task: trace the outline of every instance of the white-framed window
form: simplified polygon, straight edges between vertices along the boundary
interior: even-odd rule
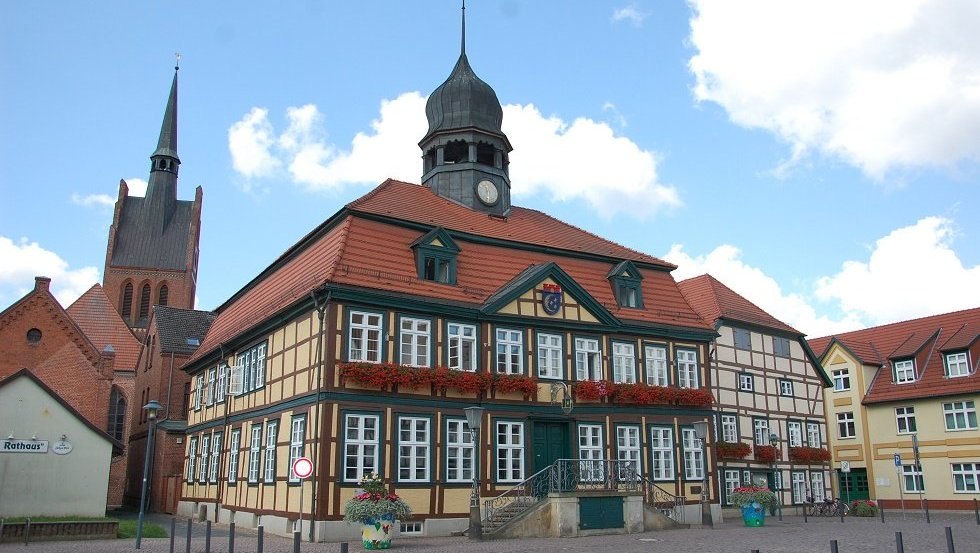
[[[809,447],[818,448],[822,445],[820,424],[815,422],[806,422],[807,436],[807,444]]]
[[[902,434],[908,434],[917,432],[914,406],[907,406],[905,407],[899,407],[895,408],[897,427],[897,433]]]
[[[579,424],[578,429],[578,456],[581,460],[579,471],[583,480],[590,481],[600,481],[604,479],[603,465],[602,461],[604,457],[603,453],[602,426],[594,424]]]
[[[681,428],[684,460],[684,471],[686,480],[703,480],[704,476],[704,461],[703,452],[700,441],[697,437],[693,428]]]
[[[621,461],[626,461],[631,463],[631,465],[637,472],[641,472],[640,457],[641,450],[640,439],[640,426],[620,426],[616,427],[617,443],[617,459]]]
[[[496,464],[496,481],[501,482],[521,482],[524,478],[524,466],[525,462],[524,451],[524,425],[520,422],[496,421],[495,425],[496,437],[496,450],[495,454]]]
[[[207,370],[206,402],[209,407],[214,404],[216,388],[216,368],[213,367]]]
[[[906,383],[913,382],[915,379],[914,360],[895,361],[893,365],[894,366],[895,380],[896,383]]]
[[[754,440],[756,445],[770,445],[769,434],[769,421],[766,419],[757,418],[753,420]]]
[[[236,364],[242,367],[242,394],[250,392],[260,388],[264,386],[266,365],[266,342],[262,342],[243,351],[238,354]]]
[[[725,500],[725,504],[731,505],[731,496],[735,489],[741,486],[739,470],[726,469],[724,472]]]
[[[853,412],[842,412],[837,414],[838,437],[844,439],[856,437],[855,421]]]
[[[422,417],[412,417],[404,416],[398,418],[398,479],[402,482],[424,482],[429,480],[430,468],[429,470],[430,419]]]
[[[849,370],[845,368],[846,369],[837,369],[832,371],[834,387],[834,392],[850,390],[850,385]]]
[[[648,345],[644,347],[646,378],[646,383],[650,385],[661,386],[668,386],[669,382],[667,356],[667,348],[662,346]]]
[[[805,502],[807,496],[806,473],[802,471],[793,471],[791,474],[791,480],[792,502],[795,504],[801,504]]]
[[[754,378],[752,374],[742,372],[738,376],[738,382],[739,390],[741,391],[754,392]]]
[[[737,349],[750,350],[751,348],[751,334],[749,330],[741,328],[733,328],[733,333],[735,346]]]
[[[778,337],[774,336],[773,341],[774,355],[782,357],[790,357],[790,343],[789,339],[782,337]]]
[[[632,343],[613,342],[612,346],[613,352],[613,380],[617,383],[636,383],[635,353],[635,347]]]
[[[943,410],[945,421],[945,426],[947,431],[969,430],[977,428],[977,419],[975,405],[974,401],[957,401],[943,404]]]
[[[274,483],[276,475],[277,442],[278,438],[278,421],[271,420],[266,422],[266,432],[264,456],[265,457],[264,476],[263,483]]]
[[[825,499],[825,495],[824,472],[811,472],[810,477],[810,485],[811,497],[813,501],[819,503]]]
[[[523,374],[523,334],[520,330],[504,329],[500,328],[495,330],[496,342],[496,372],[506,374]]]
[[[575,355],[576,379],[580,381],[591,380],[596,381],[601,380],[602,374],[601,357],[599,347],[599,341],[596,339],[584,338],[575,338]]]
[[[721,426],[721,431],[722,441],[730,443],[735,443],[740,441],[737,416],[728,414],[724,414],[720,416]]]
[[[783,379],[779,381],[780,395],[787,397],[794,397],[794,385],[792,381]]]
[[[448,323],[447,328],[449,347],[448,360],[450,368],[470,372],[475,372],[477,364],[477,328],[473,325],[454,323]]]
[[[679,349],[676,352],[677,359],[678,381],[678,386],[682,388],[699,388],[699,376],[697,354],[695,350]]]
[[[966,352],[960,352],[947,354],[945,358],[946,362],[946,376],[951,378],[968,376],[970,371]]]
[[[253,423],[250,428],[251,435],[250,440],[248,475],[248,483],[253,484],[257,483],[259,474],[261,457],[260,456],[262,440],[262,427],[261,423]]]
[[[654,480],[673,480],[675,476],[674,449],[673,429],[669,427],[651,427],[651,434],[652,466],[652,475]]]
[[[904,491],[916,493],[924,491],[924,483],[922,473],[919,467],[913,464],[902,466]]]
[[[186,473],[186,479],[188,483],[193,483],[195,475],[197,463],[197,458],[196,457],[197,453],[198,437],[190,437],[188,441],[188,461]]]
[[[238,477],[238,470],[241,440],[241,428],[231,429],[229,448],[229,457],[227,477],[227,482],[230,484],[236,484]]]
[[[288,481],[294,483],[302,481],[293,474],[292,468],[295,461],[304,455],[306,430],[306,415],[294,415],[291,421],[290,434],[290,442],[288,472]]]
[[[353,361],[359,361],[375,363],[380,363],[382,359],[381,339],[382,333],[382,314],[350,310],[349,314],[348,345],[348,360]]]
[[[400,321],[400,364],[419,367],[431,367],[430,357],[431,325],[430,320],[404,317]]]
[[[206,483],[209,470],[210,452],[210,436],[206,434],[201,436],[199,456],[201,460],[198,469],[198,475],[197,479],[199,483]]]
[[[473,478],[474,464],[474,446],[468,424],[464,419],[448,419],[447,424],[446,449],[447,465],[447,472],[446,476],[447,482],[471,482]]]
[[[227,393],[227,378],[229,370],[228,366],[222,362],[217,368],[217,386],[216,397],[215,399],[217,403],[221,403],[225,401],[225,397]]]
[[[980,492],[980,487],[977,486],[980,481],[980,463],[952,463],[951,468],[955,493],[976,493]]]
[[[202,374],[196,376],[196,386],[194,398],[194,410],[199,410],[203,406],[204,394],[204,375]]]
[[[802,423],[797,421],[787,421],[788,447],[801,447],[803,444],[803,434]]]
[[[542,378],[562,378],[562,336],[557,334],[537,333],[537,344],[538,376]]]
[[[357,482],[365,475],[378,472],[379,464],[378,450],[379,446],[379,428],[380,418],[376,415],[348,414],[345,417],[344,454],[344,474],[343,478],[345,482]]]
[[[211,459],[208,474],[208,479],[210,483],[217,483],[218,473],[221,455],[221,449],[223,445],[223,432],[219,431],[213,434],[211,448]]]

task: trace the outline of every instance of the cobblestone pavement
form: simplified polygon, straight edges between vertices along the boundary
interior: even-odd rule
[[[972,513],[933,513],[931,524],[927,524],[920,513],[910,514],[904,521],[899,514],[889,513],[886,524],[876,518],[846,518],[844,524],[838,519],[812,518],[806,523],[802,517],[786,516],[782,523],[770,516],[763,528],[747,528],[739,521],[730,520],[711,529],[692,528],[627,535],[590,536],[581,538],[501,540],[478,542],[462,537],[432,538],[396,537],[391,551],[407,553],[590,553],[600,551],[620,553],[750,553],[754,550],[764,553],[829,553],[831,540],[837,540],[839,553],[875,553],[896,551],[896,532],[902,532],[905,553],[948,553],[945,527],[951,528],[956,553],[980,553],[980,528]],[[134,539],[107,541],[40,542],[29,545],[8,543],[0,545],[0,553],[105,553],[134,551]],[[266,534],[263,551],[270,553],[288,553],[294,550],[292,540]],[[236,553],[256,553],[256,536],[254,531],[239,530],[236,534]],[[170,552],[170,538],[143,539],[141,551],[151,553]],[[340,553],[340,543],[301,543],[301,552]],[[212,539],[211,552],[228,552],[227,531],[223,536]],[[174,552],[185,553],[185,534],[179,524]],[[204,537],[194,537],[189,551],[205,553]],[[349,542],[349,553],[363,552],[360,542]],[[215,530],[228,528],[215,524]]]

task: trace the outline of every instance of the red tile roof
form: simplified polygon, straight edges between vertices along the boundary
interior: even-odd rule
[[[721,318],[733,321],[741,322],[790,333],[802,337],[803,333],[777,319],[744,297],[734,291],[711,275],[706,274],[681,281],[678,285],[682,293],[691,305],[705,320],[716,321]]]
[[[810,340],[811,348],[823,357],[835,339],[859,357],[860,363],[879,367],[863,403],[875,403],[936,396],[946,396],[980,392],[980,377],[976,370],[980,360],[980,341],[977,336],[980,329],[980,307],[906,321]],[[968,361],[971,365],[969,376],[946,378],[943,351],[968,349]],[[891,360],[911,357],[915,358],[916,382],[897,384],[893,382]]]
[[[515,207],[508,219],[492,218],[440,197],[422,186],[388,180],[301,240],[235,296],[218,308],[218,315],[190,363],[213,352],[217,346],[299,300],[324,283],[368,289],[477,308],[529,266],[554,261],[606,309],[624,321],[709,331],[714,328],[690,308],[669,272],[673,265],[598,237],[539,212]],[[447,285],[418,279],[412,244],[436,225],[448,229],[459,247],[457,285]],[[614,265],[625,258],[636,262],[643,276],[644,309],[618,308],[607,275]]]
[[[65,310],[92,343],[101,352],[110,344],[115,352],[114,369],[124,371],[134,371],[140,352],[140,343],[112,305],[100,284],[95,284]]]

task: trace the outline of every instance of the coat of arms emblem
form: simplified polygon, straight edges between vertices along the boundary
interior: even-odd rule
[[[554,315],[558,313],[562,306],[562,289],[560,285],[547,284],[543,284],[542,291],[542,297],[541,302],[543,310],[550,315]]]

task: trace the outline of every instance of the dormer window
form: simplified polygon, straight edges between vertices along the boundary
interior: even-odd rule
[[[456,260],[460,250],[445,230],[441,228],[435,228],[412,244],[415,254],[418,278],[428,281],[446,284],[456,284]]]
[[[608,275],[616,301],[618,306],[629,308],[644,308],[641,283],[643,278],[641,273],[631,261],[623,261],[618,264],[612,269]]]
[[[915,378],[914,361],[910,359],[909,360],[895,361],[893,363],[895,378],[895,382],[899,384],[913,382]]]
[[[946,375],[949,378],[964,377],[969,375],[969,366],[967,352],[958,352],[956,353],[948,353],[945,355]]]

